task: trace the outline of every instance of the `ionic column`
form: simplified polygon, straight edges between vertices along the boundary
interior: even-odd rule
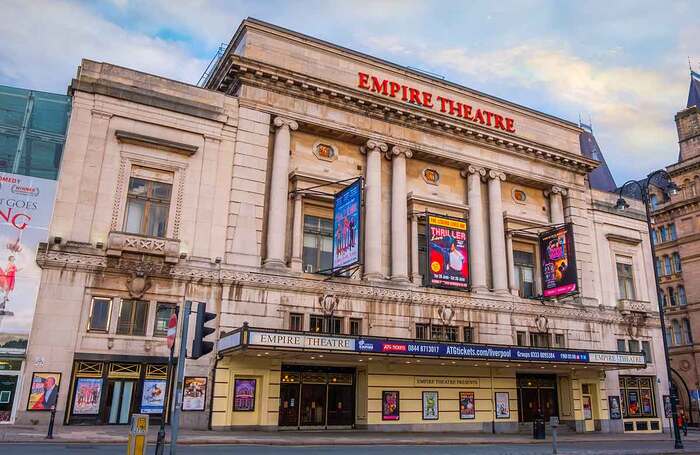
[[[379,279],[383,278],[381,270],[381,229],[382,225],[381,220],[381,154],[387,152],[388,146],[384,143],[373,140],[368,140],[365,146],[361,148],[362,153],[366,153],[365,187],[365,212],[364,235],[364,278],[369,279]]]
[[[392,260],[391,269],[391,281],[408,282],[408,274],[407,233],[408,228],[407,219],[406,159],[412,157],[412,152],[407,148],[399,146],[393,146],[390,152],[386,154],[387,159],[392,160],[392,185],[391,224],[391,256]]]
[[[285,267],[285,244],[287,220],[289,158],[291,138],[291,131],[298,129],[297,121],[281,117],[276,117],[273,122],[276,128],[274,142],[273,156],[267,224],[266,251],[265,267]]]
[[[553,224],[561,224],[565,223],[563,204],[563,196],[566,196],[567,192],[565,189],[555,186],[553,186],[550,191],[545,191],[545,196],[549,196],[550,206],[550,222]]]
[[[486,256],[486,252],[483,219],[483,208],[481,190],[481,180],[486,174],[485,169],[471,166],[461,171],[462,176],[467,178],[468,188],[467,196],[469,209],[469,247],[470,267],[471,287],[473,292],[482,292],[487,291]]]
[[[419,270],[419,251],[418,239],[419,235],[418,230],[418,215],[414,214],[411,217],[411,280],[415,285],[420,285],[422,281],[421,270]]]
[[[506,233],[506,252],[507,256],[508,286],[511,294],[516,295],[518,294],[518,283],[516,282],[514,262],[513,243],[513,237],[511,233]]]
[[[492,288],[494,292],[508,292],[508,281],[505,238],[502,203],[501,187],[501,183],[507,177],[503,173],[491,170],[488,174],[488,181],[489,215],[492,272]]]
[[[291,267],[293,271],[300,272],[302,271],[303,232],[302,195],[303,194],[298,193],[294,195],[294,203],[292,244]]]

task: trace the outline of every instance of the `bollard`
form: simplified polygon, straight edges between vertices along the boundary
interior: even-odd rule
[[[46,435],[46,439],[53,439],[53,433],[55,417],[56,409],[55,405],[54,404],[51,408],[50,413],[50,418],[47,436]]]
[[[550,426],[552,430],[552,452],[554,455],[558,454],[557,439],[557,429],[559,425],[559,418],[555,416],[551,416],[550,419]]]
[[[131,424],[128,439],[127,455],[145,455],[147,447],[147,440],[149,421],[149,416],[145,414],[133,414],[131,418]]]

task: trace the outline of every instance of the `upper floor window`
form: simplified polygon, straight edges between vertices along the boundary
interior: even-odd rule
[[[527,346],[526,337],[527,333],[524,331],[517,331],[516,334],[516,345],[519,346]]]
[[[669,225],[670,239],[672,240],[676,240],[677,238],[677,232],[676,228],[675,223],[673,223]]]
[[[650,197],[650,204],[652,209],[656,209],[658,206],[658,199],[656,194],[651,194]]]
[[[172,189],[172,184],[136,177],[132,177],[129,182],[129,186],[127,198],[126,215],[124,231],[132,233],[153,237],[165,237],[166,233]]]
[[[645,357],[645,359],[648,363],[652,363],[653,359],[652,354],[651,345],[649,341],[642,341],[642,351]]]
[[[663,276],[663,272],[660,258],[656,257],[655,262],[656,271],[659,276]]]
[[[682,272],[682,268],[680,255],[676,252],[674,252],[673,254],[672,252],[673,264],[675,273],[680,273]]]
[[[633,300],[636,298],[635,293],[632,265],[618,262],[616,265],[617,266],[617,270],[619,293],[619,298],[622,299]]]
[[[311,215],[304,215],[304,222],[303,247],[303,255],[302,259],[304,272],[313,273],[323,270],[328,270],[332,268],[333,231],[331,218],[327,218]]]
[[[148,311],[148,302],[135,300],[122,300],[117,327],[116,333],[124,335],[145,336]]]
[[[535,298],[535,288],[534,284],[535,274],[535,257],[533,248],[529,248],[530,251],[525,250],[525,247],[519,248],[514,246],[513,256],[514,264],[515,279],[518,285],[519,296],[525,298]]]
[[[298,313],[291,313],[290,316],[290,322],[289,326],[290,330],[295,331],[302,331],[303,329],[303,315]]]
[[[665,256],[663,257],[664,263],[664,269],[665,275],[671,275],[672,273],[672,271],[671,260],[669,256]]]
[[[350,335],[361,335],[362,333],[362,320],[353,318],[351,319],[350,320]]]
[[[530,333],[530,346],[535,347],[550,347],[550,334],[546,333]]]
[[[660,301],[663,307],[667,306],[666,305],[666,299],[665,294],[661,289],[658,294],[659,301]]]
[[[158,303],[156,307],[156,313],[155,317],[154,326],[153,337],[162,337],[167,336],[168,324],[170,318],[176,311],[177,305],[170,303]]]
[[[467,343],[471,343],[475,341],[474,334],[474,328],[472,327],[464,327],[463,330],[463,342]]]
[[[627,349],[626,344],[626,340],[624,339],[617,339],[617,351],[620,352],[626,352]]]
[[[416,327],[416,331],[415,335],[416,339],[421,340],[428,340],[429,338],[429,325],[427,324],[416,324],[415,329]]]
[[[455,342],[457,341],[457,327],[451,326],[435,325],[431,325],[431,340],[435,340]]]
[[[688,197],[695,197],[697,194],[697,190],[696,183],[693,179],[693,181],[689,181],[688,186]]]
[[[675,318],[672,322],[673,342],[673,344],[677,345],[681,345],[682,343],[682,336],[681,331],[680,324],[677,319],[676,321]]]
[[[554,334],[553,347],[564,348],[565,346],[565,339],[564,334]]]
[[[88,330],[95,332],[107,332],[109,328],[109,322],[111,311],[111,307],[112,299],[106,298],[94,297],[91,302],[90,315],[89,314]]]
[[[687,300],[686,293],[684,287],[682,285],[678,287],[678,301],[679,305],[687,305]]]
[[[663,226],[660,228],[660,232],[661,242],[663,242],[667,241],[667,230],[665,226]]]
[[[315,332],[320,332],[334,334],[340,334],[342,331],[342,318],[336,317],[327,317],[312,315],[310,318],[310,331]]]
[[[675,306],[677,303],[676,296],[673,288],[671,286],[669,289],[668,287],[668,292],[669,302],[670,306]]]
[[[660,243],[658,241],[658,237],[657,230],[655,229],[651,231],[651,242],[654,244]]]
[[[683,337],[686,344],[692,344],[693,342],[692,334],[691,329],[690,323],[688,318],[683,318],[682,321],[682,325]]]

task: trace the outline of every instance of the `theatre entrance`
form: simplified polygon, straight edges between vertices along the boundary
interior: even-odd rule
[[[556,375],[517,375],[517,385],[519,404],[519,422],[533,422],[541,411],[546,423],[553,416],[558,416],[558,407],[556,381]]]
[[[278,424],[282,428],[296,428],[303,429],[350,428],[354,425],[355,384],[355,370],[351,368],[343,368],[287,365],[283,365],[281,374],[279,416]]]

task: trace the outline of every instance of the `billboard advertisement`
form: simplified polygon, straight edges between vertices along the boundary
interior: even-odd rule
[[[429,286],[462,289],[468,289],[469,285],[468,253],[467,248],[467,223],[463,220],[436,215],[428,214],[426,223],[427,259],[427,270],[425,276],[425,285]]]
[[[333,214],[333,270],[349,267],[359,263],[360,259],[360,219],[362,184],[361,178],[356,181],[335,195]]]
[[[40,281],[41,270],[36,263],[36,255],[38,244],[47,241],[49,224],[51,220],[57,181],[21,175],[0,172],[0,347],[13,348],[25,348],[31,327],[36,299]]]
[[[542,275],[543,297],[548,298],[554,298],[578,292],[578,282],[572,224],[566,224],[539,235],[540,254],[542,265]]]

